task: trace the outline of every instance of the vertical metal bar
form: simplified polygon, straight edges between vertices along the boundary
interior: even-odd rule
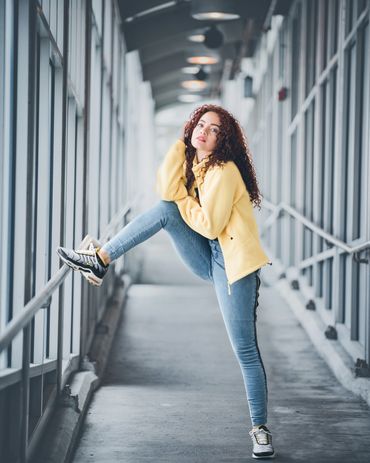
[[[102,5],[102,27],[101,44],[100,67],[101,70],[100,75],[100,103],[99,134],[99,147],[98,151],[99,165],[99,173],[101,172],[102,160],[102,140],[103,120],[102,116],[103,110],[103,102],[104,80],[104,62],[105,30],[105,0],[103,0]],[[98,188],[98,202],[97,206],[98,210],[98,226],[97,233],[99,237],[101,233],[101,195],[102,187],[101,189],[102,179],[99,175]]]
[[[27,135],[27,197],[32,198],[33,180],[34,133],[35,104],[36,48],[36,0],[31,0],[29,3],[28,13],[29,17],[29,40],[28,53],[29,57],[28,64],[28,92]],[[29,377],[30,355],[31,346],[30,342],[31,338],[31,324],[28,324],[23,333],[22,366],[21,395],[21,423],[20,446],[20,459],[22,463],[26,462],[28,445],[29,405]],[[32,291],[31,278],[26,278],[24,290],[24,300],[26,304],[32,296]],[[32,263],[32,251],[30,247],[26,245],[26,254],[25,258],[26,274]],[[32,208],[27,206],[26,215],[26,221],[28,232],[32,224]]]
[[[62,169],[61,176],[61,215],[60,232],[61,242],[64,242],[65,230],[65,217],[64,213],[65,207],[65,183],[66,175],[65,168],[67,141],[67,128],[66,123],[68,99],[68,82],[69,32],[69,0],[64,0],[63,31],[63,73],[62,124],[62,160],[61,165]],[[60,288],[58,314],[58,336],[57,359],[57,393],[61,393],[62,383],[62,372],[63,350],[63,333],[64,311],[64,283]]]
[[[48,224],[47,243],[48,254],[47,263],[47,280],[51,279],[52,271],[52,252],[53,248],[52,244],[53,222],[53,204],[54,182],[53,183],[54,175],[54,142],[55,120],[55,68],[53,64],[50,69],[51,69],[50,97],[51,98],[50,105],[51,110],[50,113],[50,130],[49,153],[49,161],[50,165],[49,178],[49,186],[48,184],[49,192],[48,202],[49,216]],[[45,354],[48,358],[50,354],[51,308],[51,305],[49,305],[46,312],[47,318],[47,329],[46,350]]]
[[[351,316],[350,325],[350,341],[358,341],[359,339],[359,287],[360,269],[359,266],[361,265],[353,260],[351,261],[352,269],[350,277],[352,281],[350,287],[351,292],[349,297],[350,303]]]
[[[87,180],[89,168],[89,158],[90,120],[90,104],[91,82],[91,20],[92,4],[91,0],[86,0],[85,7],[85,73],[84,112],[83,167],[83,220],[82,224],[83,236],[87,235],[88,213],[88,185]],[[82,284],[82,296],[81,301],[82,307],[80,321],[81,332],[80,339],[80,349],[81,359],[86,353],[86,346],[87,336],[86,331],[88,326],[87,321],[87,316],[86,311],[88,307],[88,288],[86,284]]]
[[[363,29],[361,28],[356,31],[355,47],[356,45],[355,84],[355,97],[354,144],[353,150],[354,154],[354,173],[360,175],[356,175],[356,181],[353,188],[354,203],[353,206],[353,215],[351,231],[351,240],[361,239],[361,224],[358,229],[357,225],[359,221],[361,212],[361,202],[366,198],[361,198],[361,192],[356,191],[361,185],[362,150],[362,140],[361,133],[364,128],[361,123],[362,122],[363,100],[363,95],[364,79],[363,75],[364,71],[364,50]],[[359,199],[360,203],[356,200]]]
[[[366,330],[365,331],[365,359],[368,365],[370,365],[370,283],[370,265],[367,264],[365,274],[366,287],[366,292],[364,295],[364,310],[365,312],[364,317]],[[363,153],[368,153],[370,149],[370,117],[369,113],[370,105],[370,88],[367,86],[367,99],[364,101],[367,106],[367,119],[365,132],[366,140],[365,144],[363,148]],[[367,56],[370,48],[370,30],[367,31],[367,42],[365,34],[365,56]],[[366,237],[370,237],[370,218],[369,209],[368,209],[367,217],[368,219],[364,225],[366,225],[366,229],[364,231]],[[370,203],[370,187],[367,181],[367,194],[364,195],[364,201],[366,201],[367,207]],[[367,156],[367,163],[365,172],[365,176],[370,177],[370,161]],[[365,69],[365,76],[370,74],[370,61],[367,57],[367,69]],[[368,259],[370,256],[370,249],[368,249],[365,255]],[[370,11],[370,5],[368,4],[366,8],[368,9],[367,16],[370,16],[369,9]],[[368,24],[363,31],[370,27]],[[365,77],[365,81],[368,86],[368,81]]]
[[[357,198],[364,202],[365,198],[358,198],[355,191],[361,183],[361,179],[362,153],[365,153],[361,149],[361,131],[365,128],[361,125],[363,102],[363,79],[362,74],[363,70],[364,52],[363,29],[357,29],[355,40],[356,52],[355,73],[355,97],[354,144],[353,151],[354,155],[353,166],[353,170],[356,175],[356,181],[352,188],[353,192],[352,213],[352,221],[350,233],[350,241],[362,238],[361,233],[361,226],[357,230],[357,225],[361,211],[361,202],[359,205]],[[352,260],[352,278],[351,317],[350,340],[359,340],[359,313],[361,305],[359,304],[360,298],[359,291],[360,265]],[[352,81],[350,85],[354,85]]]
[[[342,211],[343,209],[342,204],[344,200],[343,196],[343,172],[345,172],[344,159],[344,149],[346,141],[345,128],[345,122],[346,106],[344,96],[345,67],[344,69],[345,54],[343,45],[345,36],[344,25],[344,1],[340,0],[338,7],[338,25],[337,52],[338,56],[337,67],[337,85],[335,90],[336,110],[337,117],[335,123],[334,151],[336,159],[334,163],[333,188],[333,197],[331,205],[333,212],[333,222],[331,232],[336,236],[344,238],[343,227]],[[346,283],[344,279],[345,273],[345,258],[338,253],[335,254],[333,265],[333,298],[332,302],[334,310],[334,314],[335,320],[339,323],[344,323],[345,319],[345,310],[343,293],[346,291]]]
[[[109,184],[107,197],[108,201],[108,224],[111,220],[113,215],[116,211],[112,211],[112,205],[110,199],[111,195],[112,181],[112,169],[113,149],[114,151],[112,136],[114,120],[113,113],[114,115],[113,93],[114,77],[115,67],[116,63],[114,63],[114,30],[115,32],[114,23],[115,19],[114,10],[115,6],[112,0],[110,8],[110,23],[111,27],[110,54],[111,63],[110,70],[110,84],[109,88],[110,94],[110,112],[109,143],[110,148],[109,159]]]
[[[8,244],[9,250],[8,261],[3,263],[6,265],[8,274],[7,295],[9,311],[6,316],[9,322],[13,315],[14,270],[14,241],[15,235],[14,231],[15,223],[15,196],[16,174],[16,149],[17,127],[17,112],[18,90],[17,82],[18,64],[18,23],[19,9],[18,2],[14,2],[13,11],[13,79],[15,82],[12,87],[13,107],[11,113],[11,141],[9,171],[11,174],[9,178],[10,183],[9,188],[10,208],[8,228],[8,235],[9,239]],[[10,344],[7,353],[7,364],[11,367],[12,351],[12,344]]]
[[[323,203],[322,178],[322,159],[326,152],[325,146],[322,146],[323,132],[323,114],[322,110],[323,96],[323,88],[325,85],[318,84],[318,79],[326,64],[326,49],[322,50],[319,46],[319,53],[314,50],[316,63],[315,64],[316,71],[313,84],[316,88],[316,94],[310,105],[310,110],[314,108],[312,119],[311,131],[309,135],[313,139],[310,143],[310,152],[305,154],[312,158],[310,172],[312,169],[311,186],[313,190],[312,194],[311,215],[310,219],[322,226],[321,219]],[[319,3],[315,8],[307,2],[306,5],[311,11],[311,15],[318,15],[313,18],[313,23],[317,20],[317,43],[325,43],[325,22],[328,11],[324,2]],[[321,269],[322,263],[317,262],[311,267],[312,280],[315,297],[321,297]],[[312,247],[311,251],[312,255],[318,254],[321,250],[322,240],[320,236],[313,234],[312,239]]]
[[[88,210],[86,206],[88,191],[87,181],[88,165],[89,140],[90,124],[90,103],[91,81],[91,8],[92,10],[91,0],[86,0],[85,17],[85,81],[84,104],[84,149],[83,153],[84,161],[83,184],[84,184],[83,193],[83,202],[84,206],[83,221],[82,227],[84,236],[87,232],[87,228],[88,218],[87,214]]]
[[[27,461],[28,440],[29,420],[29,402],[30,392],[29,373],[30,361],[31,339],[31,322],[23,331],[23,345],[22,368],[21,393],[22,402],[21,415],[21,428],[20,451],[20,461],[23,463]]]

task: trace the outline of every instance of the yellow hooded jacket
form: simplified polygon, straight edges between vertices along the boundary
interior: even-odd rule
[[[230,285],[261,267],[267,264],[273,265],[262,248],[259,238],[258,228],[254,215],[252,203],[239,169],[233,161],[228,161],[220,166],[211,166],[205,173],[203,168],[207,158],[197,163],[195,156],[192,169],[195,176],[195,180],[188,194],[186,187],[186,178],[185,145],[182,140],[177,140],[169,149],[157,172],[156,183],[156,191],[163,200],[176,202],[183,219],[193,230],[209,239],[218,239],[224,258],[226,275],[228,280],[229,295],[231,294]],[[200,204],[196,198],[195,189],[198,186]]]

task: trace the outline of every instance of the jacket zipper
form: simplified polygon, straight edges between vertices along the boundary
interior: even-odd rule
[[[231,295],[231,289],[229,281],[228,282],[228,294]],[[232,236],[228,234],[227,235],[229,236],[230,240],[233,240],[233,236]]]
[[[228,294],[231,295],[231,290],[229,280],[228,283]]]
[[[228,290],[228,295],[231,295],[231,289],[230,285],[229,280],[227,280]],[[232,236],[227,233],[226,233],[228,237],[232,240],[233,238],[233,236]]]

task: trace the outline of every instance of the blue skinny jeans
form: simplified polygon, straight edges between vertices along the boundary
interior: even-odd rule
[[[184,221],[175,202],[160,200],[156,205],[135,218],[122,229],[111,239],[103,247],[113,261],[135,246],[151,237],[163,228],[169,234],[175,248],[181,259],[190,270],[201,278],[213,282],[217,298],[229,339],[234,353],[240,366],[244,382],[252,425],[267,424],[267,410],[268,394],[266,374],[258,346],[256,328],[257,311],[260,282],[260,268],[232,284],[231,294],[228,294],[228,288],[223,256],[218,240],[209,240],[189,227]]]

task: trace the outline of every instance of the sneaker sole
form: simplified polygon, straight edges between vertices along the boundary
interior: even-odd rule
[[[58,252],[58,254],[61,259],[65,264],[71,268],[76,271],[79,271],[86,280],[91,284],[98,287],[102,285],[102,279],[101,279],[97,277],[91,272],[71,262],[66,259]]]
[[[256,459],[271,459],[275,458],[276,454],[276,452],[272,453],[274,454],[268,455],[263,455],[259,456],[253,453],[252,452],[252,457]]]

